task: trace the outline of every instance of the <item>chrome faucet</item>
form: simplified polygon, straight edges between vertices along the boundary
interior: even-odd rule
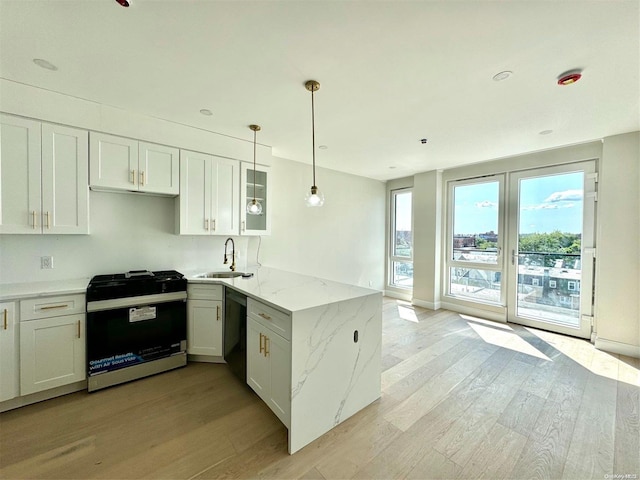
[[[231,252],[232,262],[230,268],[231,272],[236,270],[235,257],[235,246],[234,241],[230,236],[225,242],[224,262],[222,263],[227,264],[228,264],[228,260],[227,247],[229,241],[231,241],[232,247],[231,246],[232,250]]]

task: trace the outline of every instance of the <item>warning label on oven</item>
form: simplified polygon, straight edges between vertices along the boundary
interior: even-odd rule
[[[91,360],[89,363],[89,373],[91,374],[118,369],[126,366],[140,363],[144,361],[142,357],[131,352],[129,353],[115,355],[97,360]]]
[[[156,318],[156,306],[144,306],[146,307],[132,308],[129,309],[129,322],[135,322],[154,319]]]

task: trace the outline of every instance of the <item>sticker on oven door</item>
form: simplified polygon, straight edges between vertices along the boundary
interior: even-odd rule
[[[129,322],[135,322],[154,319],[156,318],[156,306],[144,306],[146,307],[132,308],[129,309]]]

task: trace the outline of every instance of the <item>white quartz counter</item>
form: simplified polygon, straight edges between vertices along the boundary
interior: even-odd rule
[[[48,281],[18,283],[6,284],[0,284],[0,301],[15,300],[26,298],[60,295],[78,294],[80,293],[85,294],[90,278],[82,278],[80,279],[75,279]]]
[[[343,301],[377,294],[381,295],[380,291],[372,289],[326,280],[311,276],[298,274],[263,266],[247,269],[246,272],[255,274],[250,278],[239,277],[228,279],[209,279],[197,278],[197,275],[207,272],[206,270],[184,273],[190,283],[216,283],[231,286],[233,289],[285,311],[291,313]]]

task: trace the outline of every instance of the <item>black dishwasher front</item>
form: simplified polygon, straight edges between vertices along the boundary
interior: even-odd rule
[[[225,292],[224,343],[224,359],[234,375],[241,379],[246,385],[246,357],[247,353],[246,349],[247,327],[247,301],[246,296],[226,287]]]

